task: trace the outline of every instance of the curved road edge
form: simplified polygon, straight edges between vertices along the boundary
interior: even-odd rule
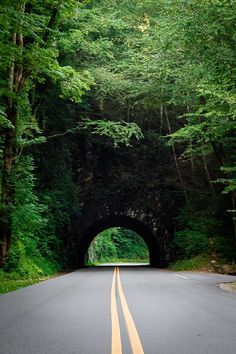
[[[220,282],[219,287],[222,289],[226,291],[227,291],[231,292],[236,293],[236,282],[232,282],[230,283],[221,283]]]

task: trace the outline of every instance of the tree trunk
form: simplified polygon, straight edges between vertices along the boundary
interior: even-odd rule
[[[0,266],[2,266],[7,255],[9,248],[11,236],[11,227],[10,206],[12,190],[11,179],[12,168],[16,154],[15,129],[14,128],[8,128],[5,132],[3,159],[2,177],[1,184],[1,194],[0,217]],[[14,126],[15,125],[17,114],[17,108],[13,105],[9,110],[8,117]]]
[[[0,213],[0,223],[1,227],[0,232],[0,266],[3,264],[8,252],[10,243],[11,233],[11,228],[10,207],[11,185],[11,175],[12,169],[15,153],[15,139],[14,137],[15,133],[13,129],[9,129],[6,135],[5,141],[5,145],[3,161],[2,183],[2,193]]]
[[[233,207],[232,215],[233,213],[232,219],[234,234],[234,243],[236,248],[236,205],[235,201],[236,197],[236,191],[232,191],[231,193],[232,209]]]
[[[209,169],[208,168],[206,158],[205,158],[203,150],[202,151],[201,157],[204,168],[205,173],[207,181],[208,184],[212,195],[215,199],[216,195],[214,187],[212,183],[212,180]]]

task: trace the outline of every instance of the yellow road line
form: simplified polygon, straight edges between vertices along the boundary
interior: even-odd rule
[[[122,287],[120,278],[119,269],[117,266],[117,273],[118,289],[121,302],[125,320],[128,333],[133,354],[144,354],[144,353],[140,339],[135,325],[131,314],[128,307],[125,297]]]
[[[113,278],[111,290],[111,314],[112,330],[112,334],[111,353],[114,354],[122,354],[122,346],[121,342],[120,329],[118,315],[116,299],[116,289],[115,291],[116,282],[117,268],[115,268]]]

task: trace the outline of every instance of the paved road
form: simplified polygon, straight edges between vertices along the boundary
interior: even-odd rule
[[[149,263],[142,263],[126,262],[127,263],[121,262],[123,263],[116,263],[115,265],[120,267],[133,267],[148,266]],[[105,267],[103,266],[108,267],[114,266],[114,264],[115,263],[101,263],[98,265],[96,266]]]
[[[100,268],[79,270],[70,274],[0,296],[0,354],[66,354],[120,354],[122,349],[123,354],[194,354],[236,354],[236,294],[224,291],[218,287],[217,282],[236,281],[236,277],[202,273],[181,272],[177,273],[142,267],[120,267],[114,271],[114,267]]]

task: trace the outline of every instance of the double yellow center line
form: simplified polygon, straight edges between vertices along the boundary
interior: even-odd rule
[[[121,340],[119,320],[117,308],[116,295],[116,281],[117,281],[119,297],[120,297],[121,303],[126,325],[133,354],[144,354],[142,346],[136,327],[131,314],[128,307],[124,293],[122,287],[120,277],[120,272],[118,267],[115,267],[113,277],[111,291],[111,313],[112,333],[111,354],[122,354],[122,345]]]

